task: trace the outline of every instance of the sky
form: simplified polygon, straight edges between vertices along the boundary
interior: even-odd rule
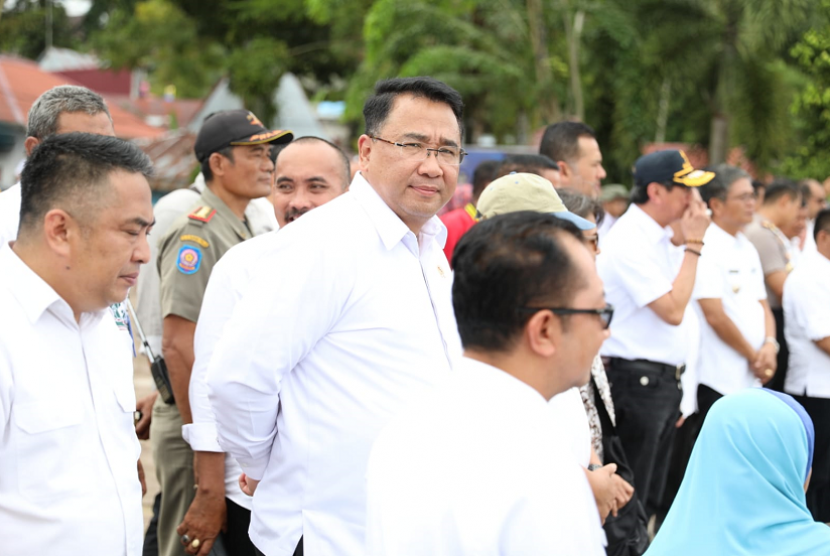
[[[57,4],[62,4],[65,8],[69,16],[77,16],[85,14],[89,9],[91,4],[91,0],[53,0]],[[10,7],[15,4],[16,0],[5,0],[6,7]]]

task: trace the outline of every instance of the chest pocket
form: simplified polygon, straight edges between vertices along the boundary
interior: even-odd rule
[[[78,461],[83,462],[83,454],[77,453],[84,444],[79,438],[84,432],[82,428],[84,406],[77,400],[67,397],[47,403],[41,401],[17,404],[13,407],[13,421],[16,429],[14,442],[17,461],[18,489],[23,496],[34,501],[58,498],[83,491],[84,480],[77,473]],[[72,477],[68,476],[67,470],[72,470]]]

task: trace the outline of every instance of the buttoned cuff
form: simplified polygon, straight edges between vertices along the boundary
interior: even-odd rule
[[[217,441],[217,430],[215,424],[211,423],[194,423],[192,424],[183,425],[182,430],[182,435],[184,439],[191,447],[194,451],[213,452],[224,452]]]

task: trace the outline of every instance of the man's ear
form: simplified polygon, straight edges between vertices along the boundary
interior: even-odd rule
[[[24,147],[27,157],[31,156],[34,149],[40,144],[40,140],[35,137],[30,136],[25,139],[24,143]]]
[[[568,163],[564,161],[556,161],[559,168],[560,174],[560,180],[563,178],[569,181],[573,175],[573,172]]]
[[[648,197],[650,201],[655,201],[659,205],[662,201],[661,194],[665,187],[660,184],[655,182],[650,182],[647,187],[647,191]]]
[[[367,135],[363,133],[358,140],[358,150],[359,160],[358,164],[359,170],[362,174],[368,173],[368,164],[370,160],[372,150],[374,143],[372,139]]]
[[[561,337],[561,321],[550,310],[540,310],[529,319],[524,328],[524,338],[531,351],[535,354],[544,357],[550,357],[555,353]]]
[[[65,258],[69,258],[71,254],[71,241],[79,231],[77,223],[68,213],[61,209],[52,209],[44,216],[42,221],[43,227],[43,236],[46,243],[53,252]]]
[[[227,158],[217,152],[215,152],[210,155],[208,160],[211,171],[214,176],[224,176],[226,172],[228,165],[233,163]]]

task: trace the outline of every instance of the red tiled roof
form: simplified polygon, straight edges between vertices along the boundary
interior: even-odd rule
[[[42,71],[35,62],[12,56],[0,55],[0,121],[26,126],[28,111],[36,99],[46,90],[59,85],[78,85],[62,75]],[[143,138],[148,139],[156,138],[164,133],[163,129],[153,127],[145,123],[139,118],[116,106],[109,105],[110,111],[117,136],[127,139]]]
[[[165,125],[171,113],[175,114],[177,122],[179,128],[186,127],[203,106],[204,101],[200,99],[177,99],[170,102],[155,96],[133,99],[127,96],[120,95],[107,95],[106,98],[109,106],[116,105],[139,117],[145,118],[149,116],[160,116],[165,118]]]

